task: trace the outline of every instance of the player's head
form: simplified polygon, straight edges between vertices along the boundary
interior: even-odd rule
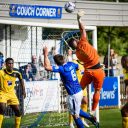
[[[5,60],[6,68],[8,71],[12,71],[14,65],[14,61],[13,58],[8,58]]]
[[[127,69],[128,67],[128,55],[124,55],[121,59],[121,61],[122,67]]]
[[[58,54],[54,56],[54,60],[57,65],[59,66],[64,64],[65,63],[65,59],[64,56],[63,56],[59,54]]]
[[[35,64],[37,63],[37,59],[36,55],[32,55],[32,56],[31,60],[32,58],[32,63]]]
[[[73,49],[71,50],[75,50],[77,48],[77,44],[79,40],[75,39],[76,38],[72,38],[68,41],[68,45]]]

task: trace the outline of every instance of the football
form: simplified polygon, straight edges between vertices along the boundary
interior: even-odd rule
[[[74,3],[72,2],[67,2],[64,7],[66,12],[71,13],[75,11],[75,7],[76,7]]]

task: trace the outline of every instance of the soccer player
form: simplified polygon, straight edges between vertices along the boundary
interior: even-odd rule
[[[124,77],[125,87],[125,92],[127,97],[128,93],[128,55],[124,55],[126,56],[122,56],[121,61],[121,62],[123,69]],[[123,128],[128,128],[128,102],[121,108],[122,122]]]
[[[77,39],[72,38],[68,41],[68,45],[74,50],[76,50],[76,55],[79,60],[83,63],[84,63],[84,68],[85,68],[83,77],[82,78],[80,83],[83,89],[92,82],[93,82],[94,90],[93,100],[92,109],[91,113],[94,114],[97,106],[99,102],[100,96],[100,90],[101,90],[105,75],[104,71],[102,69],[99,61],[99,57],[97,52],[95,48],[88,42],[86,32],[84,26],[81,21],[81,16],[85,14],[84,13],[83,11],[79,11],[77,15],[77,19],[81,35],[80,38],[80,40],[75,40]]]
[[[56,66],[51,66],[48,56],[48,51],[47,47],[44,47],[44,66],[47,71],[51,71],[53,72],[60,73],[60,76],[63,83],[68,94],[68,101],[67,101],[69,106],[69,110],[73,117],[76,124],[78,128],[84,128],[84,125],[82,121],[79,116],[83,117],[87,119],[93,123],[96,127],[97,128],[99,128],[99,124],[100,123],[96,122],[96,118],[87,113],[82,111],[80,108],[81,103],[83,96],[83,92],[81,86],[78,81],[76,74],[76,70],[78,70],[78,65],[72,62],[65,62],[64,56],[58,54],[53,57],[55,62],[58,65]]]
[[[24,82],[20,73],[17,69],[13,68],[14,64],[14,60],[11,58],[7,58],[5,61],[5,68],[0,70],[0,128],[2,127],[3,117],[5,111],[6,105],[10,105],[10,106],[13,110],[15,114],[15,128],[20,128],[21,114],[19,107],[19,102],[17,97],[15,93],[14,87],[15,87],[16,78],[19,78],[20,84],[22,88],[22,94],[25,99],[26,94],[25,91]]]
[[[80,82],[84,71],[84,68],[82,64],[81,65],[77,57],[76,58],[76,54],[73,54],[73,55],[72,59],[73,57],[72,61],[77,64],[78,64],[79,68],[80,69],[76,71],[77,77],[79,82]],[[83,91],[83,97],[82,101],[81,108],[84,112],[87,112],[88,103],[87,96],[87,91],[86,87]],[[73,118],[71,114],[69,112],[69,122],[70,128],[75,128],[73,124]],[[86,119],[82,118],[81,119],[83,123],[86,127],[90,127],[89,126],[85,120]]]

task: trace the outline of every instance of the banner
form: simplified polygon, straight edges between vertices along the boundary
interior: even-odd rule
[[[11,17],[27,18],[40,18],[55,19],[60,19],[62,15],[62,7],[54,6],[45,6],[31,5],[27,5],[15,4],[11,4],[10,7],[10,13],[9,13]]]
[[[100,97],[99,106],[102,107],[109,106],[107,107],[112,106],[120,106],[120,78],[118,77],[105,77],[103,84],[103,86],[100,93]],[[93,97],[94,90],[93,86],[91,89],[92,91],[92,95]]]
[[[102,91],[101,89],[100,99],[99,106],[118,106],[119,104],[120,99],[119,98],[120,93],[119,90],[120,86],[118,77],[106,77],[104,81]]]
[[[51,111],[59,111],[60,103],[60,98],[59,81],[57,80],[50,80],[48,81],[39,81],[25,82],[25,86],[26,94],[27,94],[26,97],[24,101],[24,113],[32,113],[36,112]]]

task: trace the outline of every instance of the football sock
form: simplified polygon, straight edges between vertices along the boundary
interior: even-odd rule
[[[0,128],[2,127],[3,117],[4,116],[0,114]]]
[[[98,93],[94,93],[93,98],[92,111],[95,111],[100,98],[100,92],[96,92]]]
[[[81,109],[85,112],[87,112],[87,104],[83,103],[82,105],[81,103]],[[84,118],[82,116],[81,120],[84,121]]]
[[[91,117],[89,113],[85,112],[82,110],[80,110],[80,116],[85,118],[89,120],[90,120]]]
[[[21,117],[15,117],[15,128],[20,128]]]
[[[75,119],[74,119],[77,126],[77,128],[84,128],[84,125],[81,119],[79,118]]]
[[[121,128],[128,128],[128,117],[122,117],[122,125],[123,127]]]
[[[73,120],[74,120],[72,115],[69,113],[69,124],[73,124]]]

